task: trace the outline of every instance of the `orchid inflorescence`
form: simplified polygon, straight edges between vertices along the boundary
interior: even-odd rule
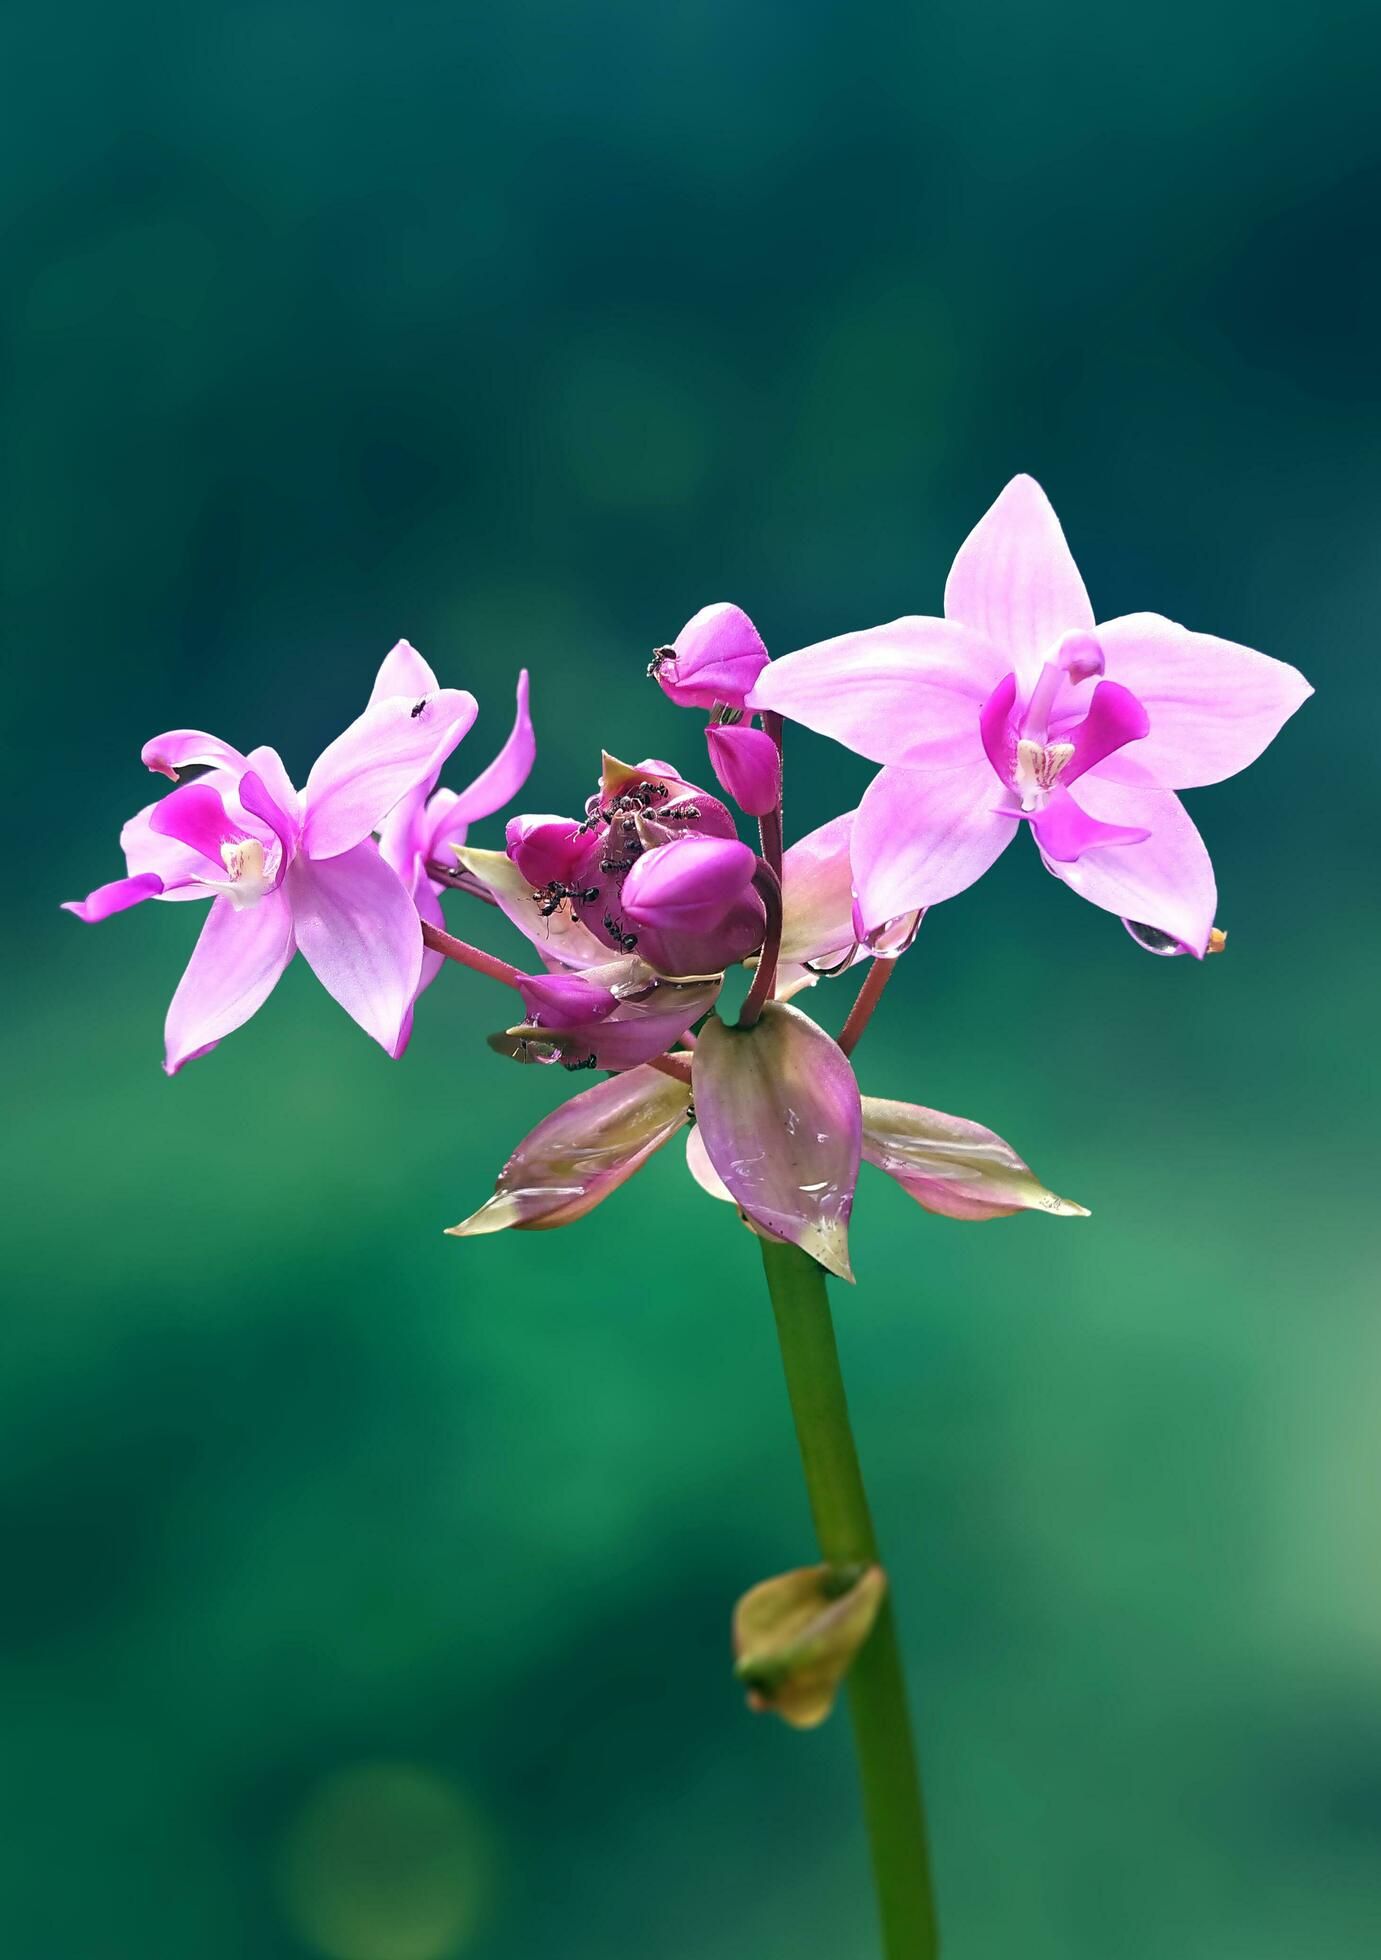
[[[707,793],[668,761],[604,762],[581,817],[522,813],[508,820],[503,850],[473,848],[468,828],[513,803],[536,756],[524,672],[512,731],[496,759],[461,793],[437,787],[441,770],[476,718],[473,695],[445,687],[407,641],[386,655],[363,713],[320,755],[299,793],[277,754],[180,729],[146,743],[141,759],[177,785],[123,827],[126,875],[66,908],[92,922],[151,898],[211,904],[166,1020],[167,1073],[208,1052],[258,1010],[297,950],[344,1009],[395,1058],[409,1045],[415,1002],[450,957],[511,988],[522,1007],[490,1044],[518,1060],[607,1073],[552,1113],[516,1147],[491,1196],[454,1234],[554,1228],[590,1212],[682,1128],[691,1175],[763,1236],[797,1244],[832,1272],[851,1278],[846,1231],[861,1159],[882,1168],[929,1211],[972,1221],[1029,1209],[1086,1215],[1044,1188],[1010,1146],[978,1124],[913,1104],[861,1096],[849,1055],[896,960],[913,942],[925,911],[971,886],[1026,825],[1048,870],[1158,953],[1202,956],[1221,946],[1210,857],[1175,791],[1224,779],[1255,759],[1311,690],[1293,666],[1145,612],[1098,624],[1050,503],[1031,478],[1015,478],[961,546],[945,588],[943,617],[912,616],[830,639],[773,661],[747,614],[731,603],[704,607],[647,668],[672,703],[706,713],[707,761],[723,795]],[[782,848],[782,720],[802,723],[881,766],[858,807]],[[529,941],[540,969],[528,973],[446,932],[441,899],[449,889],[498,908]],[[868,968],[859,999],[838,1042],[797,1004],[809,987]],[[736,1023],[714,1012],[727,969],[742,963],[754,976]],[[754,843],[741,840],[731,803],[759,826]]]

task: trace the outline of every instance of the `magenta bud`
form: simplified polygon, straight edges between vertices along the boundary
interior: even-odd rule
[[[723,602],[704,607],[684,626],[671,647],[657,650],[650,670],[667,695],[676,705],[709,709],[719,704],[740,708],[769,661],[768,654],[750,618],[737,606]]]
[[[737,839],[684,836],[645,853],[635,861],[623,884],[622,901],[625,918],[638,927],[676,932],[708,932],[714,930],[750,887],[757,862],[754,851]]]
[[[570,974],[523,976],[517,987],[530,1023],[568,1030],[599,1022],[611,1015],[619,1002],[610,990]]]
[[[520,815],[510,820],[505,832],[507,856],[535,889],[552,883],[569,884],[575,875],[578,863],[588,848],[588,840],[571,819],[553,815]]]
[[[765,731],[739,724],[712,723],[705,729],[711,763],[720,784],[747,815],[761,817],[775,809],[780,796],[781,782],[780,756],[775,742]]]

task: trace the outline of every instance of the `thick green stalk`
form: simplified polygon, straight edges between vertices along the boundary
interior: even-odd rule
[[[848,1677],[848,1691],[886,1960],[933,1960],[939,1951],[923,1808],[890,1593],[872,1632],[855,1659]],[[876,1563],[878,1550],[851,1427],[822,1267],[795,1246],[763,1240],[761,1244],[812,1514],[824,1560],[837,1564]]]

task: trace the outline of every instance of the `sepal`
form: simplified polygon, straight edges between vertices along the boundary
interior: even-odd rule
[[[746,1687],[749,1707],[755,1712],[772,1711],[794,1729],[816,1728],[831,1712],[840,1684],[873,1628],[887,1594],[887,1580],[880,1565],[840,1566],[824,1564],[789,1572],[756,1585],[740,1599],[734,1611],[732,1631],[736,1678]]]

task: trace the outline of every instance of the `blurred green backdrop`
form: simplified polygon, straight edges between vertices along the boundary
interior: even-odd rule
[[[1015,469],[1046,483],[1103,617],[1146,605],[1297,662],[1320,692],[1249,776],[1189,798],[1217,859],[1228,956],[1156,961],[1014,850],[977,889],[934,914],[860,1053],[865,1081],[992,1123],[1094,1218],[958,1227],[866,1179],[840,1336],[909,1650],[951,1960],[1352,1960],[1381,1946],[1381,1613],[1373,1024],[1379,935],[1374,872],[1381,429],[1375,8],[1032,4],[469,7],[314,0],[56,9],[16,0],[1,13],[6,770],[17,799],[5,1045],[3,1949],[20,1960],[854,1959],[873,1938],[845,1723],[799,1738],[744,1713],[727,1669],[727,1611],[740,1589],[813,1550],[753,1244],[688,1184],[676,1150],[572,1232],[457,1243],[439,1230],[478,1204],[510,1145],[569,1084],[503,1064],[478,1039],[501,1015],[485,982],[450,972],[425,1000],[405,1062],[389,1064],[297,966],[253,1025],[170,1084],[159,1073],[161,1018],[194,930],[185,908],[154,906],[91,930],[55,908],[118,870],[116,825],[150,794],[139,742],[179,723],[279,745],[297,773],[362,703],[378,658],[403,633],[484,706],[451,782],[502,739],[517,666],[530,664],[541,753],[531,807],[574,807],[601,745],[703,765],[700,732],[640,679],[648,651],[708,599],[738,599],[776,650],[937,603],[953,548]],[[866,774],[823,744],[793,738],[789,819],[797,834],[856,796]]]

